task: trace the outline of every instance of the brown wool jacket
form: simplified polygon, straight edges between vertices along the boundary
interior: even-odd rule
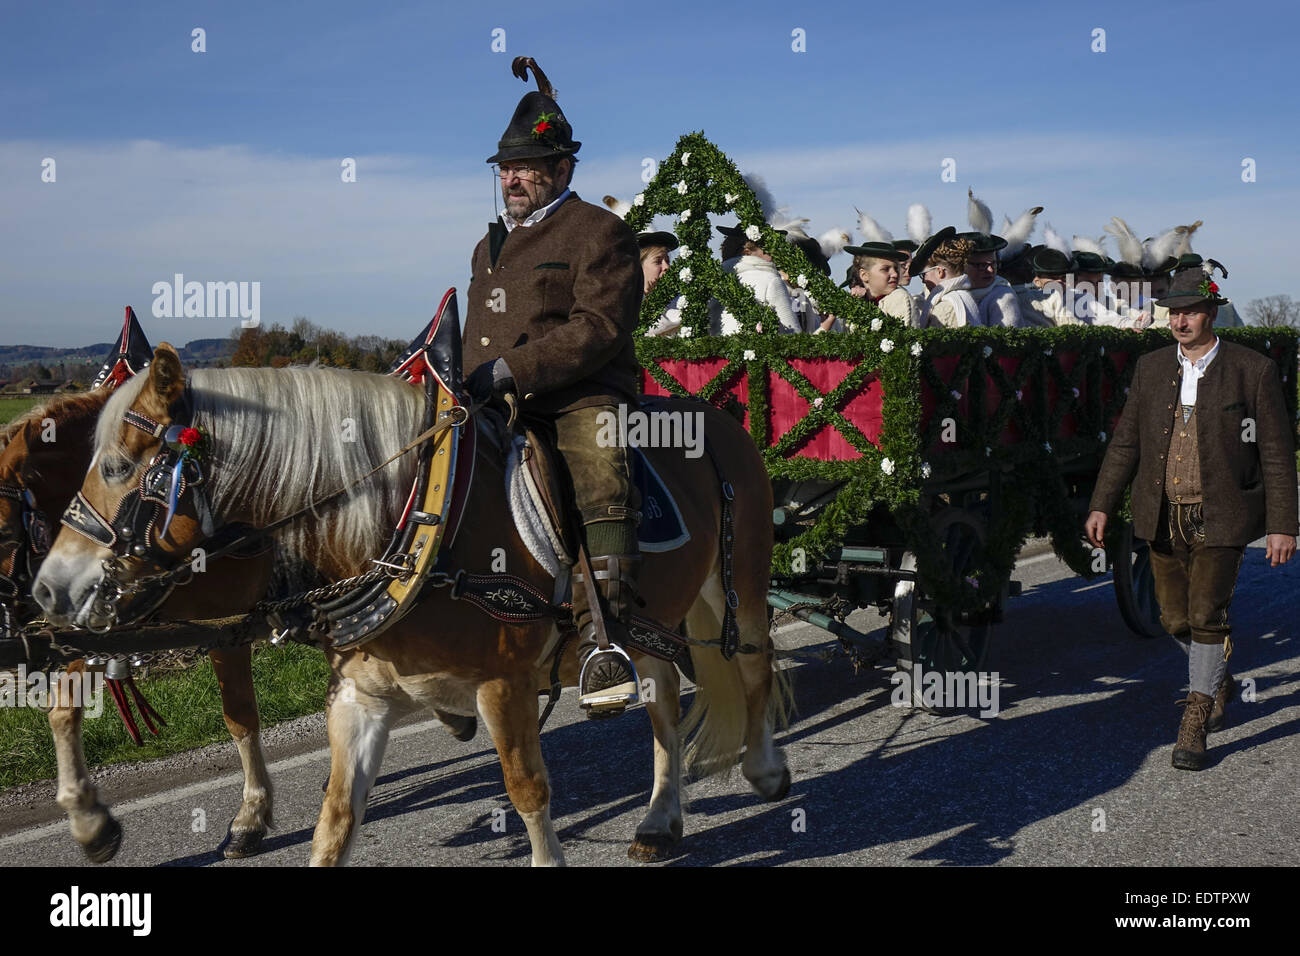
[[[1207,546],[1241,547],[1267,533],[1297,534],[1297,478],[1294,436],[1275,362],[1251,349],[1221,340],[1219,352],[1198,383],[1196,413]],[[1118,510],[1125,489],[1132,480],[1132,511],[1135,537],[1154,541],[1165,492],[1166,461],[1175,406],[1179,401],[1182,374],[1173,345],[1141,356],[1137,364],[1127,400],[1103,462],[1089,508],[1113,516]]]
[[[500,243],[501,224],[495,223],[473,252],[464,337],[463,365],[467,374],[483,363],[503,357],[513,376],[523,412],[547,416],[591,405],[634,402],[640,373],[632,337],[639,318],[643,281],[635,233],[621,220],[606,209],[579,200],[576,192],[535,225],[515,227]],[[493,260],[494,231],[499,248]]]

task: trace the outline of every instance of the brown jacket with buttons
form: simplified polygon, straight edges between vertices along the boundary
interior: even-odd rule
[[[1196,423],[1207,546],[1244,546],[1265,534],[1297,534],[1297,478],[1294,434],[1275,362],[1252,349],[1221,340],[1218,353],[1197,384]],[[1135,537],[1154,541],[1165,493],[1166,471],[1175,407],[1180,402],[1181,372],[1174,346],[1148,353],[1139,359],[1124,408],[1103,461],[1089,509],[1115,515],[1125,489],[1132,480],[1132,512]]]
[[[463,365],[468,374],[482,363],[503,357],[513,377],[523,412],[549,416],[591,405],[634,402],[641,369],[634,352],[633,333],[639,318],[643,281],[635,232],[606,209],[581,201],[575,193],[535,225],[516,227],[505,236],[503,224],[494,222],[474,250],[464,333]]]

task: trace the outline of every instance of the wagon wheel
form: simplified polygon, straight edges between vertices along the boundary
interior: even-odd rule
[[[1167,634],[1160,622],[1160,610],[1156,598],[1148,544],[1140,539],[1135,539],[1131,523],[1125,522],[1118,538],[1118,551],[1112,562],[1114,585],[1118,608],[1125,623],[1136,635],[1146,638],[1158,637]]]
[[[913,705],[932,713],[964,703],[950,697],[948,692],[962,686],[944,678],[937,708],[927,705],[918,689],[924,693],[925,674],[969,673],[981,670],[987,658],[991,635],[991,625],[962,623],[950,610],[938,606],[915,579],[903,579],[896,583],[890,629],[897,656],[897,669],[907,675],[911,687]],[[933,518],[932,523],[954,572],[961,578],[983,567],[986,525],[982,516],[966,509],[948,508]],[[900,569],[915,572],[916,556],[909,551],[904,554]],[[916,683],[912,672],[919,669],[921,684]]]

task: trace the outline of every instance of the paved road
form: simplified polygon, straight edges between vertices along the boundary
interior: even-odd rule
[[[1169,766],[1186,672],[1185,659],[1170,640],[1131,637],[1117,616],[1109,578],[1092,584],[1074,576],[1050,554],[1022,561],[1016,577],[1025,584],[995,636],[989,669],[1000,673],[999,714],[937,717],[893,706],[887,669],[856,674],[843,655],[789,666],[799,712],[781,738],[795,781],[789,796],[779,804],[760,804],[740,775],[691,784],[678,864],[861,865],[901,864],[1300,865],[1300,827],[1295,809],[1300,758],[1300,644],[1297,640],[1299,562],[1269,570],[1259,545],[1248,550],[1233,608],[1237,639],[1232,671],[1254,681],[1255,702],[1235,704],[1228,729],[1211,737],[1212,768],[1195,775]],[[364,865],[525,865],[529,855],[522,824],[505,799],[499,766],[484,734],[470,743],[455,742],[434,722],[400,726],[390,744],[352,860]],[[318,729],[274,766],[277,826],[262,857],[228,864],[213,852],[238,801],[239,776],[210,772],[191,782],[179,771],[113,775],[104,788],[126,833],[115,865],[298,865],[306,861],[328,761]],[[569,690],[542,740],[554,790],[553,814],[570,864],[629,865],[624,852],[649,798],[651,752],[648,717],[641,710],[599,725],[580,719]],[[0,864],[79,865],[81,855],[62,823],[33,826],[30,812],[18,833],[0,820]],[[781,646],[833,650],[824,633],[800,624],[779,634]],[[884,624],[872,611],[853,619],[864,630]],[[505,833],[493,831],[494,809],[507,808]],[[192,832],[196,808],[207,814],[207,832]],[[227,747],[216,758],[233,767]]]

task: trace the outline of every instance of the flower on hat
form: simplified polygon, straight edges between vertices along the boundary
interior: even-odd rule
[[[1213,280],[1207,276],[1200,284],[1198,288],[1198,293],[1203,296],[1208,297],[1213,297],[1218,296],[1219,288]]]
[[[745,236],[751,241],[757,242],[760,237],[760,229],[755,225],[749,225],[744,232]]]
[[[553,140],[555,135],[555,126],[554,122],[557,118],[557,114],[552,112],[545,112],[540,114],[534,124],[531,132],[534,138],[548,140]]]

